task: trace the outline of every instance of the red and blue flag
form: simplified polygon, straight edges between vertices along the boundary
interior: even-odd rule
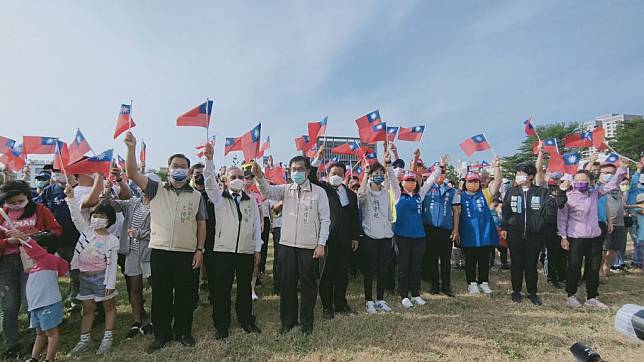
[[[207,101],[197,106],[183,114],[178,117],[176,125],[179,126],[188,126],[201,127],[208,128],[210,121],[212,112],[213,104],[213,100],[207,100]]]
[[[423,133],[426,126],[416,126],[411,128],[400,127],[398,134],[398,140],[405,141],[410,141],[419,142],[422,138]]]
[[[371,137],[372,133],[372,126],[379,124],[381,121],[379,110],[376,110],[355,120],[359,130],[359,134],[361,142],[368,143]]]
[[[3,154],[11,150],[12,150],[15,145],[15,140],[8,138],[0,136],[0,154]]]
[[[120,109],[114,134],[112,139],[115,139],[121,135],[124,132],[136,126],[134,121],[131,116],[131,105],[122,104]]]
[[[375,125],[371,127],[371,137],[369,141],[369,143],[378,142],[378,141],[387,142],[387,127],[386,122],[382,122],[380,123]]]
[[[70,161],[74,162],[80,159],[88,152],[92,151],[92,149],[84,136],[79,128],[75,135],[74,139],[69,146],[69,153]]]
[[[240,151],[242,150],[241,137],[236,137],[238,138],[226,138],[225,141],[225,145],[224,156],[226,156],[229,152],[234,151]]]
[[[23,154],[53,154],[55,153],[57,138],[52,137],[30,136],[23,136]]]
[[[567,174],[572,175],[576,174],[581,157],[579,153],[567,153],[563,155],[564,169],[564,173]]]
[[[308,122],[308,136],[311,143],[317,143],[319,137],[326,134],[326,132],[328,117],[325,117],[322,121],[316,122]]]
[[[69,174],[89,174],[98,173],[104,175],[109,175],[113,157],[113,150],[111,149],[91,157],[88,157],[68,165],[67,166],[65,171]]]
[[[70,163],[71,158],[68,146],[65,142],[61,141],[57,141],[54,157],[53,168],[57,170],[66,170],[66,166]],[[74,162],[76,161],[71,161]]]
[[[241,137],[242,151],[243,151],[245,160],[248,161],[255,160],[259,151],[260,144],[261,130],[261,122],[258,125]]]
[[[465,140],[462,144],[461,142],[460,146],[468,157],[469,156],[478,151],[484,151],[490,149],[491,147],[484,134],[479,134]]]
[[[524,129],[527,136],[537,136],[537,135],[536,131],[531,122],[531,118],[528,119],[524,121]]]
[[[387,134],[388,142],[394,142],[398,133],[399,129],[399,127],[389,127],[388,125],[387,130]]]

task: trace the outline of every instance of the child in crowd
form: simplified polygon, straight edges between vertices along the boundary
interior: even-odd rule
[[[78,300],[82,301],[83,311],[80,340],[67,357],[76,357],[91,347],[91,333],[97,301],[102,302],[105,312],[105,333],[97,353],[99,355],[105,354],[110,350],[113,340],[113,333],[116,316],[114,297],[118,294],[115,289],[119,243],[119,239],[109,232],[108,228],[114,224],[116,219],[116,213],[113,207],[106,203],[99,204],[90,214],[90,220],[89,225],[82,216],[78,203],[74,199],[74,189],[68,184],[65,189],[66,200],[74,223],[81,234],[80,238],[76,245],[71,267],[80,271],[80,284]]]

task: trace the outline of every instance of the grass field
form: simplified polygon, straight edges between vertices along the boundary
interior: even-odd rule
[[[548,286],[540,273],[540,292],[545,306],[535,307],[526,301],[517,307],[510,302],[509,271],[496,270],[491,273],[492,296],[467,296],[464,272],[453,270],[453,289],[457,294],[456,298],[423,294],[429,305],[404,311],[396,297],[387,294],[386,298],[395,309],[391,314],[366,315],[364,307],[361,276],[350,281],[349,304],[360,314],[348,317],[337,317],[331,321],[322,321],[320,302],[317,307],[315,328],[312,337],[304,337],[297,328],[282,337],[277,333],[279,326],[279,297],[271,294],[270,261],[267,274],[263,276],[264,286],[258,289],[260,300],[253,305],[262,334],[256,335],[245,334],[237,325],[234,315],[230,337],[224,341],[215,341],[211,317],[211,307],[207,304],[206,293],[201,293],[201,304],[195,313],[193,333],[198,342],[195,348],[185,348],[176,343],[152,355],[144,354],[144,347],[153,340],[150,335],[128,340],[123,339],[131,323],[126,297],[123,292],[119,297],[118,318],[114,349],[107,357],[99,358],[92,353],[84,354],[79,360],[116,361],[213,361],[230,360],[253,361],[334,361],[366,360],[375,361],[420,361],[447,360],[464,361],[569,361],[573,359],[568,349],[574,342],[582,341],[590,345],[609,361],[644,361],[644,343],[637,343],[619,334],[613,327],[614,314],[624,303],[644,304],[644,274],[638,272],[624,273],[602,280],[600,291],[602,300],[610,306],[610,312],[584,309],[572,311],[564,307],[565,291]],[[73,315],[62,328],[63,337],[58,359],[65,360],[64,355],[77,343],[79,330],[79,315]],[[95,352],[102,336],[102,325],[96,325],[93,334]],[[123,280],[119,279],[119,290],[125,291]],[[146,293],[148,311],[150,298],[148,289]],[[581,287],[579,295],[584,296],[585,288]]]

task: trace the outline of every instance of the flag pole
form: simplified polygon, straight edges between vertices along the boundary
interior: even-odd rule
[[[421,146],[423,140],[424,132],[425,129],[423,127],[423,134],[422,132],[421,137],[418,143],[417,148],[418,149],[420,150],[420,146]]]
[[[535,132],[535,134],[539,142],[541,142],[541,140],[540,136],[539,136],[536,128],[532,123],[533,118],[531,116],[529,119],[530,123],[532,126]]]
[[[623,155],[616,151],[616,150],[606,143],[606,146],[612,151],[621,157],[622,157],[631,162],[636,163],[638,162]]]
[[[131,100],[130,107],[130,111],[128,115],[128,132],[132,132],[131,131],[132,115],[131,115],[133,108],[133,100]]]
[[[208,123],[206,129],[206,143],[210,142],[209,141],[209,126],[211,118],[211,112],[209,112],[208,115]],[[207,113],[209,110],[209,103],[210,99],[207,96],[206,108]]]
[[[495,158],[498,158],[498,154],[496,152],[494,148],[490,142],[485,132],[483,132],[483,135],[490,146],[491,151],[492,151]]]

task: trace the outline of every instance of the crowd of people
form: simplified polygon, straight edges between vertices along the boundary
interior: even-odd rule
[[[51,167],[35,176],[35,183],[9,179],[0,186],[0,310],[6,358],[20,354],[18,318],[22,305],[26,305],[34,341],[29,361],[54,361],[58,348],[64,305],[82,313],[78,344],[67,355],[73,358],[93,349],[92,328],[96,315],[104,319],[105,329],[96,354],[107,354],[112,347],[116,319],[117,273],[123,273],[133,320],[127,338],[153,333],[154,341],[145,349],[150,354],[176,341],[187,347],[196,345],[192,334],[193,314],[198,305],[200,288],[208,291],[216,339],[227,339],[231,328],[232,290],[236,284],[235,311],[240,326],[246,333],[262,333],[253,312],[253,301],[258,299],[255,289],[266,269],[268,242],[273,235],[273,292],[279,295],[280,333],[287,333],[297,325],[306,336],[312,334],[318,294],[324,320],[356,313],[346,298],[351,271],[358,268],[364,277],[364,311],[369,314],[390,313],[395,308],[421,308],[424,304],[422,281],[428,282],[428,293],[456,297],[451,282],[452,263],[464,268],[468,295],[491,294],[495,286],[489,272],[498,249],[502,269],[510,269],[513,302],[543,305],[538,292],[538,266],[541,260],[549,283],[555,288],[565,287],[567,307],[608,308],[599,298],[599,278],[625,270],[627,236],[630,232],[634,245],[631,268],[642,268],[644,245],[644,158],[637,163],[635,172],[629,176],[627,159],[621,159],[621,165],[597,162],[596,154],[574,175],[548,174],[544,170],[541,150],[535,163],[524,163],[509,171],[515,180],[504,179],[500,158],[492,161],[493,174],[463,170],[458,180],[447,180],[449,158],[446,154],[436,163],[423,163],[419,149],[414,152],[408,168],[392,143],[379,161],[368,163],[361,179],[342,163],[325,163],[325,177],[319,177],[325,147],[320,147],[317,157],[295,156],[288,163],[289,184],[273,184],[257,163],[215,168],[212,144],[205,145],[205,163],[193,165],[183,153],[169,156],[167,182],[136,163],[136,138],[129,131],[124,139],[127,149],[125,173],[116,167],[108,177],[97,174],[68,175]],[[144,285],[151,285],[151,315],[145,311]],[[70,276],[70,290],[61,294],[58,277]],[[586,281],[586,299],[577,295],[580,278]]]

